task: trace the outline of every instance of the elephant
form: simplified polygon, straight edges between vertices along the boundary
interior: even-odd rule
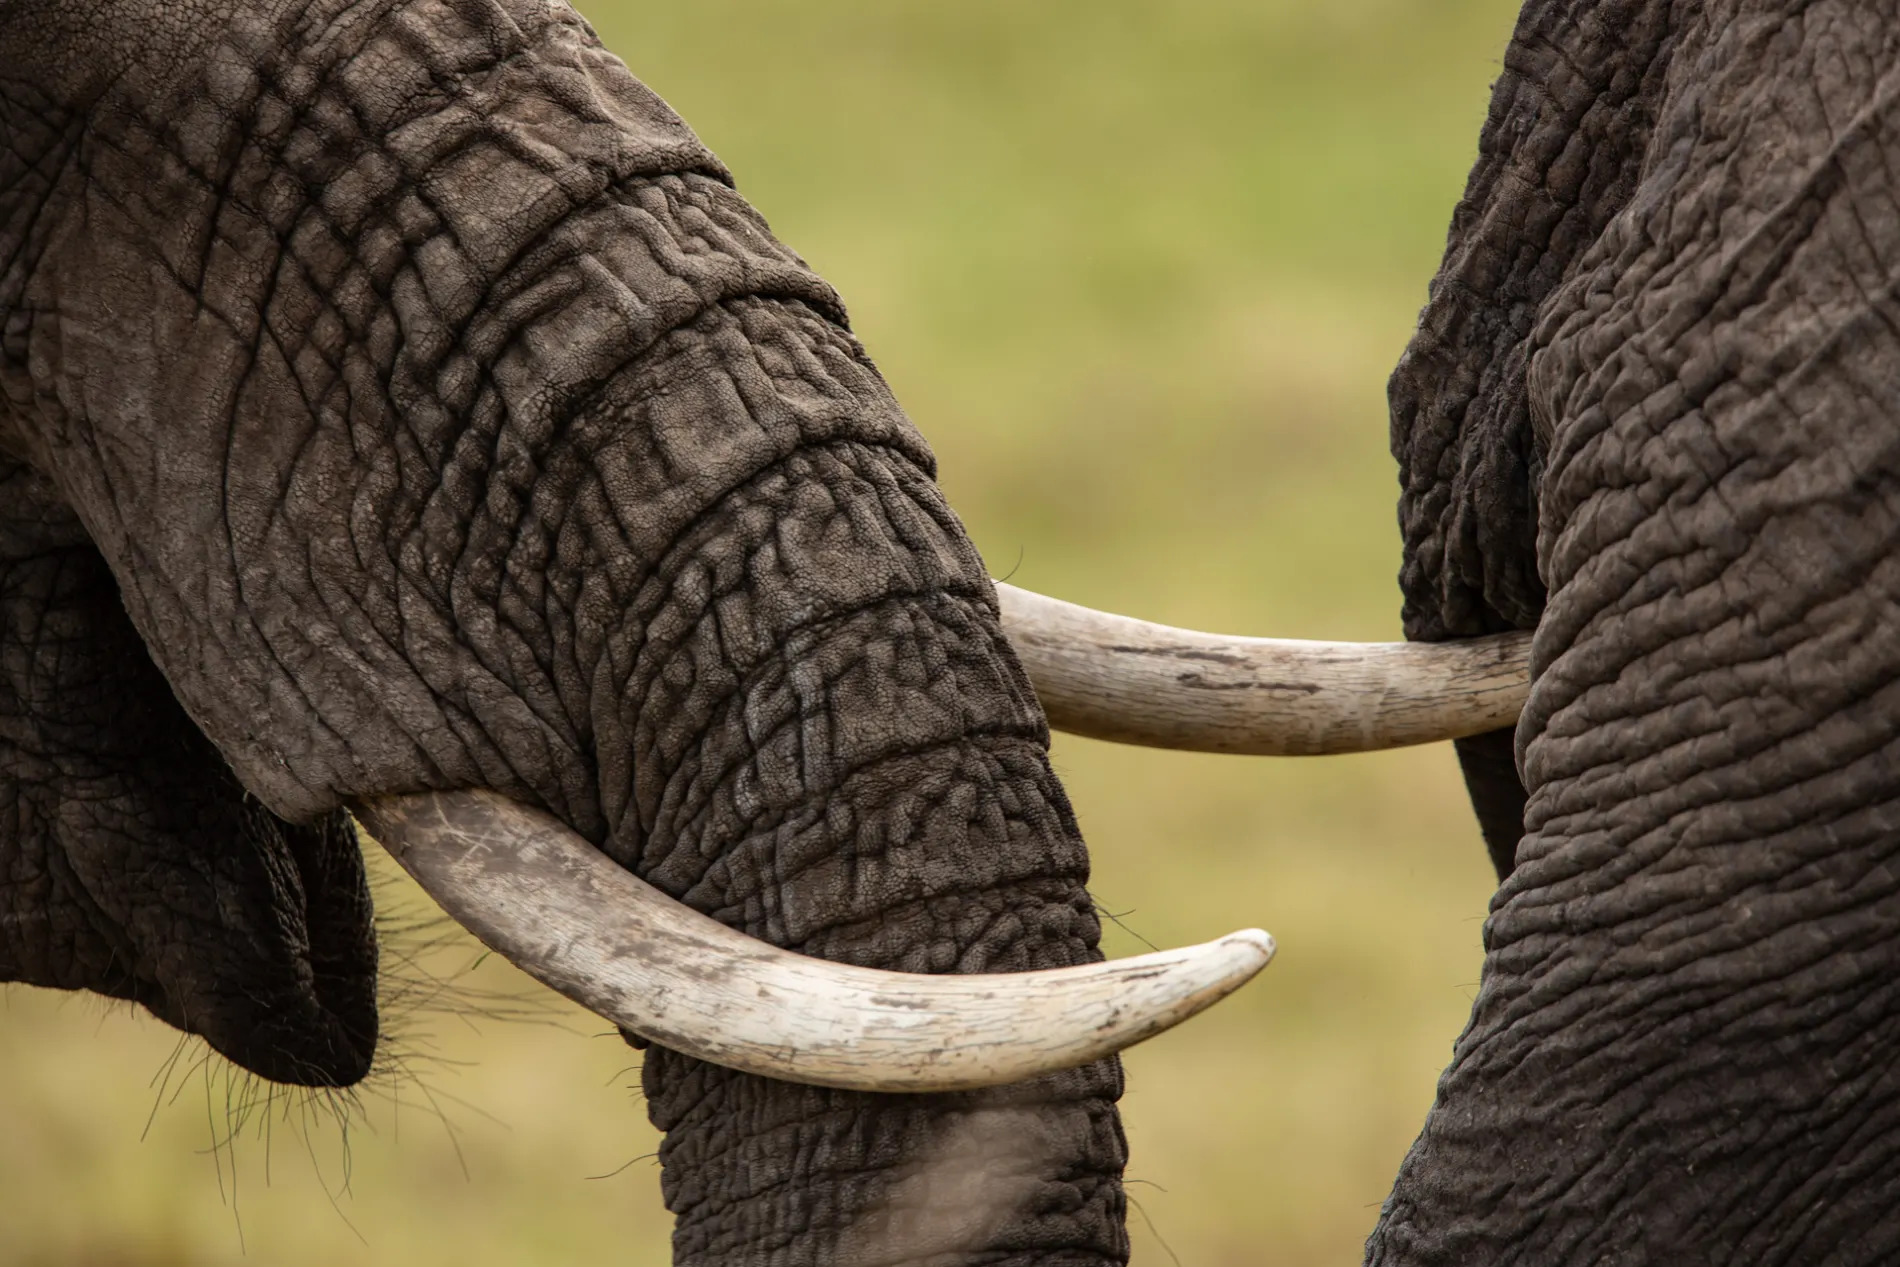
[[[1888,1262],[1900,1251],[1893,1052],[1900,1035],[1900,873],[1894,862],[1900,766],[1894,735],[1897,455],[1895,282],[1900,272],[1892,4],[1531,0],[1520,15],[1430,299],[1390,385],[1392,441],[1401,466],[1406,634],[1431,641],[1505,629],[1533,630],[1531,694],[1516,728],[1460,741],[1460,760],[1501,882],[1485,927],[1486,966],[1471,1018],[1368,1244],[1368,1263]]]
[[[648,1046],[642,1074],[681,1263],[885,1261],[1118,1262],[1126,1258],[1117,1051],[1205,1007],[1255,974],[1273,951],[1264,933],[1104,965],[1080,831],[1047,757],[1048,726],[981,561],[935,484],[932,455],[851,333],[841,300],[739,197],[725,168],[561,0],[219,0],[211,5],[26,0],[0,9],[0,241],[0,796],[9,810],[0,844],[0,979],[126,999],[276,1083],[347,1088],[372,1068],[380,1040],[377,944],[354,814],[473,931]],[[971,1172],[983,1179],[985,1214],[936,1217]],[[1371,656],[1426,670],[1447,657],[1426,647]]]
[[[840,301],[735,198],[725,169],[559,5],[493,0],[19,4],[0,12],[6,269],[0,273],[0,446],[12,824],[0,975],[129,997],[268,1077],[348,1082],[375,1046],[374,950],[347,808],[401,820],[420,794],[486,789],[564,826],[654,889],[774,945],[853,966],[941,974],[1081,966],[1097,954],[1081,836],[1048,761],[1033,628],[1006,642],[994,590],[931,479],[931,457],[851,337]],[[1894,384],[1891,6],[1732,0],[1526,0],[1442,264],[1390,388],[1407,638],[1502,663],[1529,641],[1529,692],[1516,725],[1448,726],[1498,879],[1474,1012],[1367,1245],[1367,1262],[1887,1261],[1895,1249],[1888,1085],[1894,1015],[1889,513],[1895,484],[1880,391]],[[1118,1068],[1107,1054],[995,1090],[879,1097],[722,1069],[659,1041],[644,1067],[681,1262],[1122,1262]],[[1001,1120],[1032,1157],[1005,1218],[953,1243],[853,1241],[921,1147]],[[1154,739],[1123,712],[1107,732]]]

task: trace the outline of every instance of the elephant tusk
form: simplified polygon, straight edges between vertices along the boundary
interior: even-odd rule
[[[444,909],[485,944],[552,988],[611,1022],[670,1049],[737,1070],[791,1082],[873,1092],[942,1092],[1004,1084],[1091,1062],[1158,1034],[1213,1004],[1259,973],[1275,952],[1272,938],[1257,929],[1238,932],[1215,942],[1104,963],[1014,974],[922,975],[875,970],[797,955],[740,933],[679,903],[617,865],[558,820],[488,790],[375,797],[353,807],[357,818]]]
[[[1003,623],[1054,728],[1094,738],[1158,747],[1253,755],[1319,755],[1368,751],[1469,736],[1515,724],[1528,694],[1530,633],[1516,632],[1445,643],[1338,643],[1216,635],[1165,626],[1079,606],[997,582]]]

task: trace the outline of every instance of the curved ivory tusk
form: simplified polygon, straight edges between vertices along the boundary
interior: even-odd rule
[[[1337,643],[1215,635],[1164,626],[1071,604],[998,582],[996,586],[1005,630],[1021,658],[1053,727],[1090,737],[1149,746],[1253,755],[1321,755],[1375,750],[1468,736],[1514,724],[1528,695],[1530,633],[1519,632],[1445,643]]]
[[[864,1091],[911,1092],[955,1091],[1008,1083],[1092,1061],[1153,1036],[1208,1007],[1253,977],[1274,954],[1273,940],[1258,929],[1238,932],[1216,942],[1104,963],[1010,975],[921,975],[868,969],[800,956],[747,936],[681,904],[622,869],[556,819],[486,790],[374,798],[355,807],[360,821],[443,908],[484,943],[551,987],[606,1019],[670,1049],[734,1069],[787,1081]]]

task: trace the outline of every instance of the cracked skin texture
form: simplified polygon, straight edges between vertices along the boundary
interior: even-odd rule
[[[339,809],[350,797],[481,785],[551,810],[651,883],[742,930],[806,954],[914,972],[1001,971],[1067,965],[1099,958],[1084,846],[1046,756],[1047,726],[1004,639],[983,565],[934,484],[931,455],[850,333],[839,300],[735,193],[725,169],[563,4],[530,0],[345,0],[47,5],[25,0],[0,14],[0,474],[10,497],[0,543],[0,972],[133,998],[267,1076],[348,1083],[374,1051],[374,953],[359,867]],[[1114,1060],[991,1093],[884,1098],[770,1083],[652,1050],[644,1072],[682,1264],[1107,1264],[1126,1260]],[[933,1212],[975,1191],[981,1208],[948,1224]]]
[[[1900,550],[1900,12],[1893,3],[1735,3],[1530,5],[1507,62],[1481,160],[1419,338],[1394,380],[1395,444],[1407,466],[1407,621],[1419,637],[1471,632],[1489,622],[1536,626],[1534,687],[1515,742],[1525,792],[1521,840],[1486,927],[1486,968],[1471,1020],[1367,1249],[1376,1264],[1888,1264],[1900,1253]],[[1653,50],[1612,142],[1557,144],[1572,90],[1607,51],[1636,41]],[[1552,216],[1554,194],[1589,188],[1598,155],[1605,161],[1593,212]],[[1548,88],[1539,111],[1510,104],[1540,82]]]
[[[1,16],[0,476],[11,500],[0,533],[0,740],[7,754],[0,969],[128,997],[232,1050],[251,1033],[246,999],[298,1019],[236,1058],[312,1080],[348,1081],[370,1040],[367,924],[334,813],[347,796],[486,785],[553,810],[649,880],[750,933],[835,959],[931,972],[1049,966],[1095,955],[1083,851],[978,561],[932,484],[930,456],[849,334],[838,301],[739,201],[719,164],[560,7],[530,3],[18,4]],[[1367,1249],[1373,1263],[1887,1263],[1900,1245],[1900,992],[1895,522],[1899,509],[1895,5],[1532,0],[1523,13],[1420,333],[1392,381],[1408,634],[1432,639],[1535,626],[1537,682],[1518,734],[1467,741],[1460,752],[1501,874],[1475,1013]],[[894,1100],[768,1084],[653,1051],[645,1074],[684,1263],[1101,1263],[1124,1259],[1113,1063],[986,1095]],[[976,1191],[988,1213],[961,1223],[932,1217]],[[188,770],[203,773],[190,804],[160,796]]]

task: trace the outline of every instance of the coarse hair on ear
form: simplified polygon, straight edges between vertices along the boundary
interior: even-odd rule
[[[380,850],[365,854],[380,958],[377,984],[381,1026],[370,1071],[354,1085],[340,1087],[274,1082],[219,1053],[198,1035],[181,1032],[169,1055],[151,1076],[153,1098],[146,1131],[162,1112],[202,1110],[215,1180],[242,1226],[238,1175],[246,1146],[263,1148],[259,1163],[268,1177],[281,1173],[277,1149],[286,1142],[307,1160],[313,1177],[333,1203],[351,1188],[353,1131],[375,1129],[420,1112],[444,1133],[461,1163],[463,1115],[489,1116],[441,1083],[457,1065],[443,1034],[448,1027],[477,1028],[484,1023],[562,1026],[568,1013],[559,999],[505,965],[432,904]],[[114,1010],[127,1004],[108,999]]]

